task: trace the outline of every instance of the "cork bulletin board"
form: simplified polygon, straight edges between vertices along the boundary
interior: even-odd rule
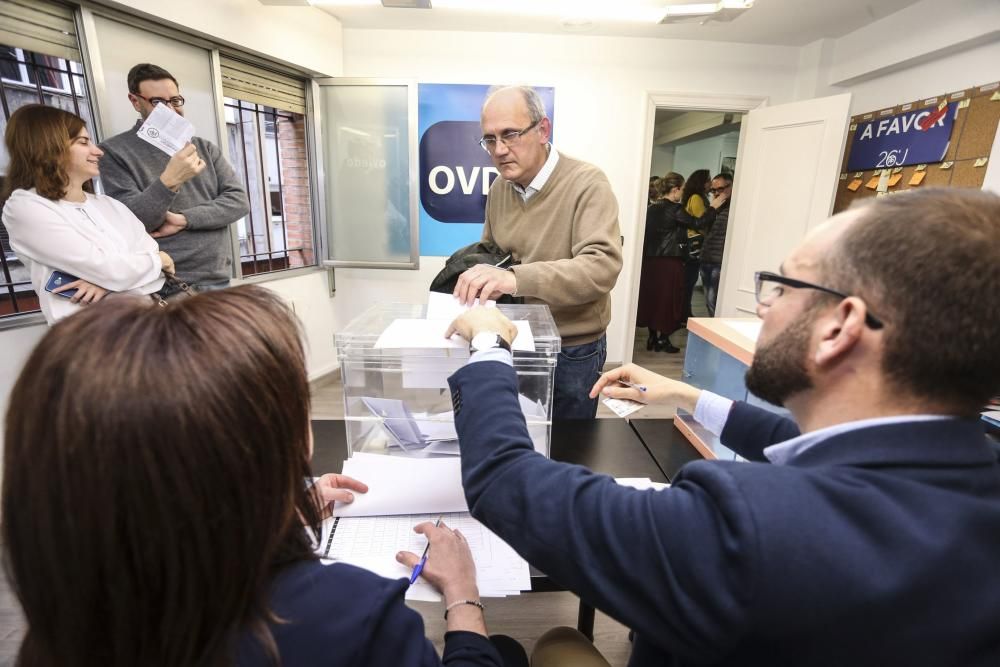
[[[849,208],[856,200],[925,187],[982,187],[991,150],[1000,122],[1000,81],[927,99],[912,102],[852,117],[834,205],[835,213]],[[902,163],[880,169],[871,168],[860,171],[848,171],[853,141],[858,125],[915,110],[935,110],[947,107],[949,112],[954,114],[950,137],[942,161],[917,164]]]

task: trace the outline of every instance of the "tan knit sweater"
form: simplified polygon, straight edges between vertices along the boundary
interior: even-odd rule
[[[525,297],[525,303],[543,303],[549,306],[565,346],[579,345],[597,340],[605,332],[611,317],[610,293],[622,268],[622,254],[618,218],[618,205],[607,178],[597,167],[560,153],[556,166],[542,189],[524,202],[509,181],[497,177],[488,195],[483,240],[492,240],[505,250],[511,251],[520,264],[513,268],[517,283],[517,296]]]

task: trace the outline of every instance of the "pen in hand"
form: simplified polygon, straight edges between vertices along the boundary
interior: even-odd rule
[[[428,539],[428,542],[417,565],[415,566],[410,578],[409,583],[411,586],[418,579],[426,563],[430,544]],[[435,527],[439,527],[442,519],[440,515],[435,522]]]
[[[634,388],[642,392],[647,392],[647,387],[641,384],[635,383],[621,379],[616,380],[618,383],[631,388]]]
[[[622,385],[632,388],[634,388],[642,392],[647,392],[647,387],[641,384],[635,383],[622,379],[614,380]],[[598,375],[602,375],[599,372]]]

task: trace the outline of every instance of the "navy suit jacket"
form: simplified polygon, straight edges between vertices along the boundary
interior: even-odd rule
[[[469,364],[450,378],[461,448],[463,482],[471,513],[555,581],[636,631],[631,665],[1000,665],[1000,468],[997,451],[977,421],[955,419],[871,427],[828,438],[784,465],[750,462],[697,461],[684,467],[665,491],[637,491],[579,466],[551,461],[534,452],[517,399],[514,370],[498,361]],[[799,433],[793,422],[738,402],[731,413],[722,437],[725,444],[749,459],[762,460],[762,448]]]
[[[408,583],[406,579],[389,580],[348,564],[321,565],[318,561],[305,561],[288,567],[279,574],[272,585],[270,608],[283,622],[269,625],[280,655],[280,664],[284,667],[438,667],[443,664],[449,667],[502,667],[500,656],[488,639],[476,633],[460,631],[446,633],[443,659],[439,658],[432,644],[425,636],[422,617],[404,604],[404,596]],[[243,632],[237,643],[235,664],[243,667],[272,665],[258,641],[248,632]]]

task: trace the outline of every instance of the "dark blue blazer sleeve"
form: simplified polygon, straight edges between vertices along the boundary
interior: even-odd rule
[[[675,655],[705,661],[721,656],[747,632],[757,545],[753,519],[736,484],[724,466],[698,462],[685,467],[682,480],[666,491],[640,491],[616,484],[613,479],[578,466],[552,461],[534,451],[518,401],[517,382],[513,369],[499,362],[470,363],[449,379],[456,405],[456,425],[461,445],[463,485],[471,513],[555,581]]]
[[[753,406],[739,400],[733,404],[720,437],[721,443],[749,461],[768,461],[763,454],[763,449],[770,445],[786,441],[800,435],[800,430],[794,421],[759,407]]]

